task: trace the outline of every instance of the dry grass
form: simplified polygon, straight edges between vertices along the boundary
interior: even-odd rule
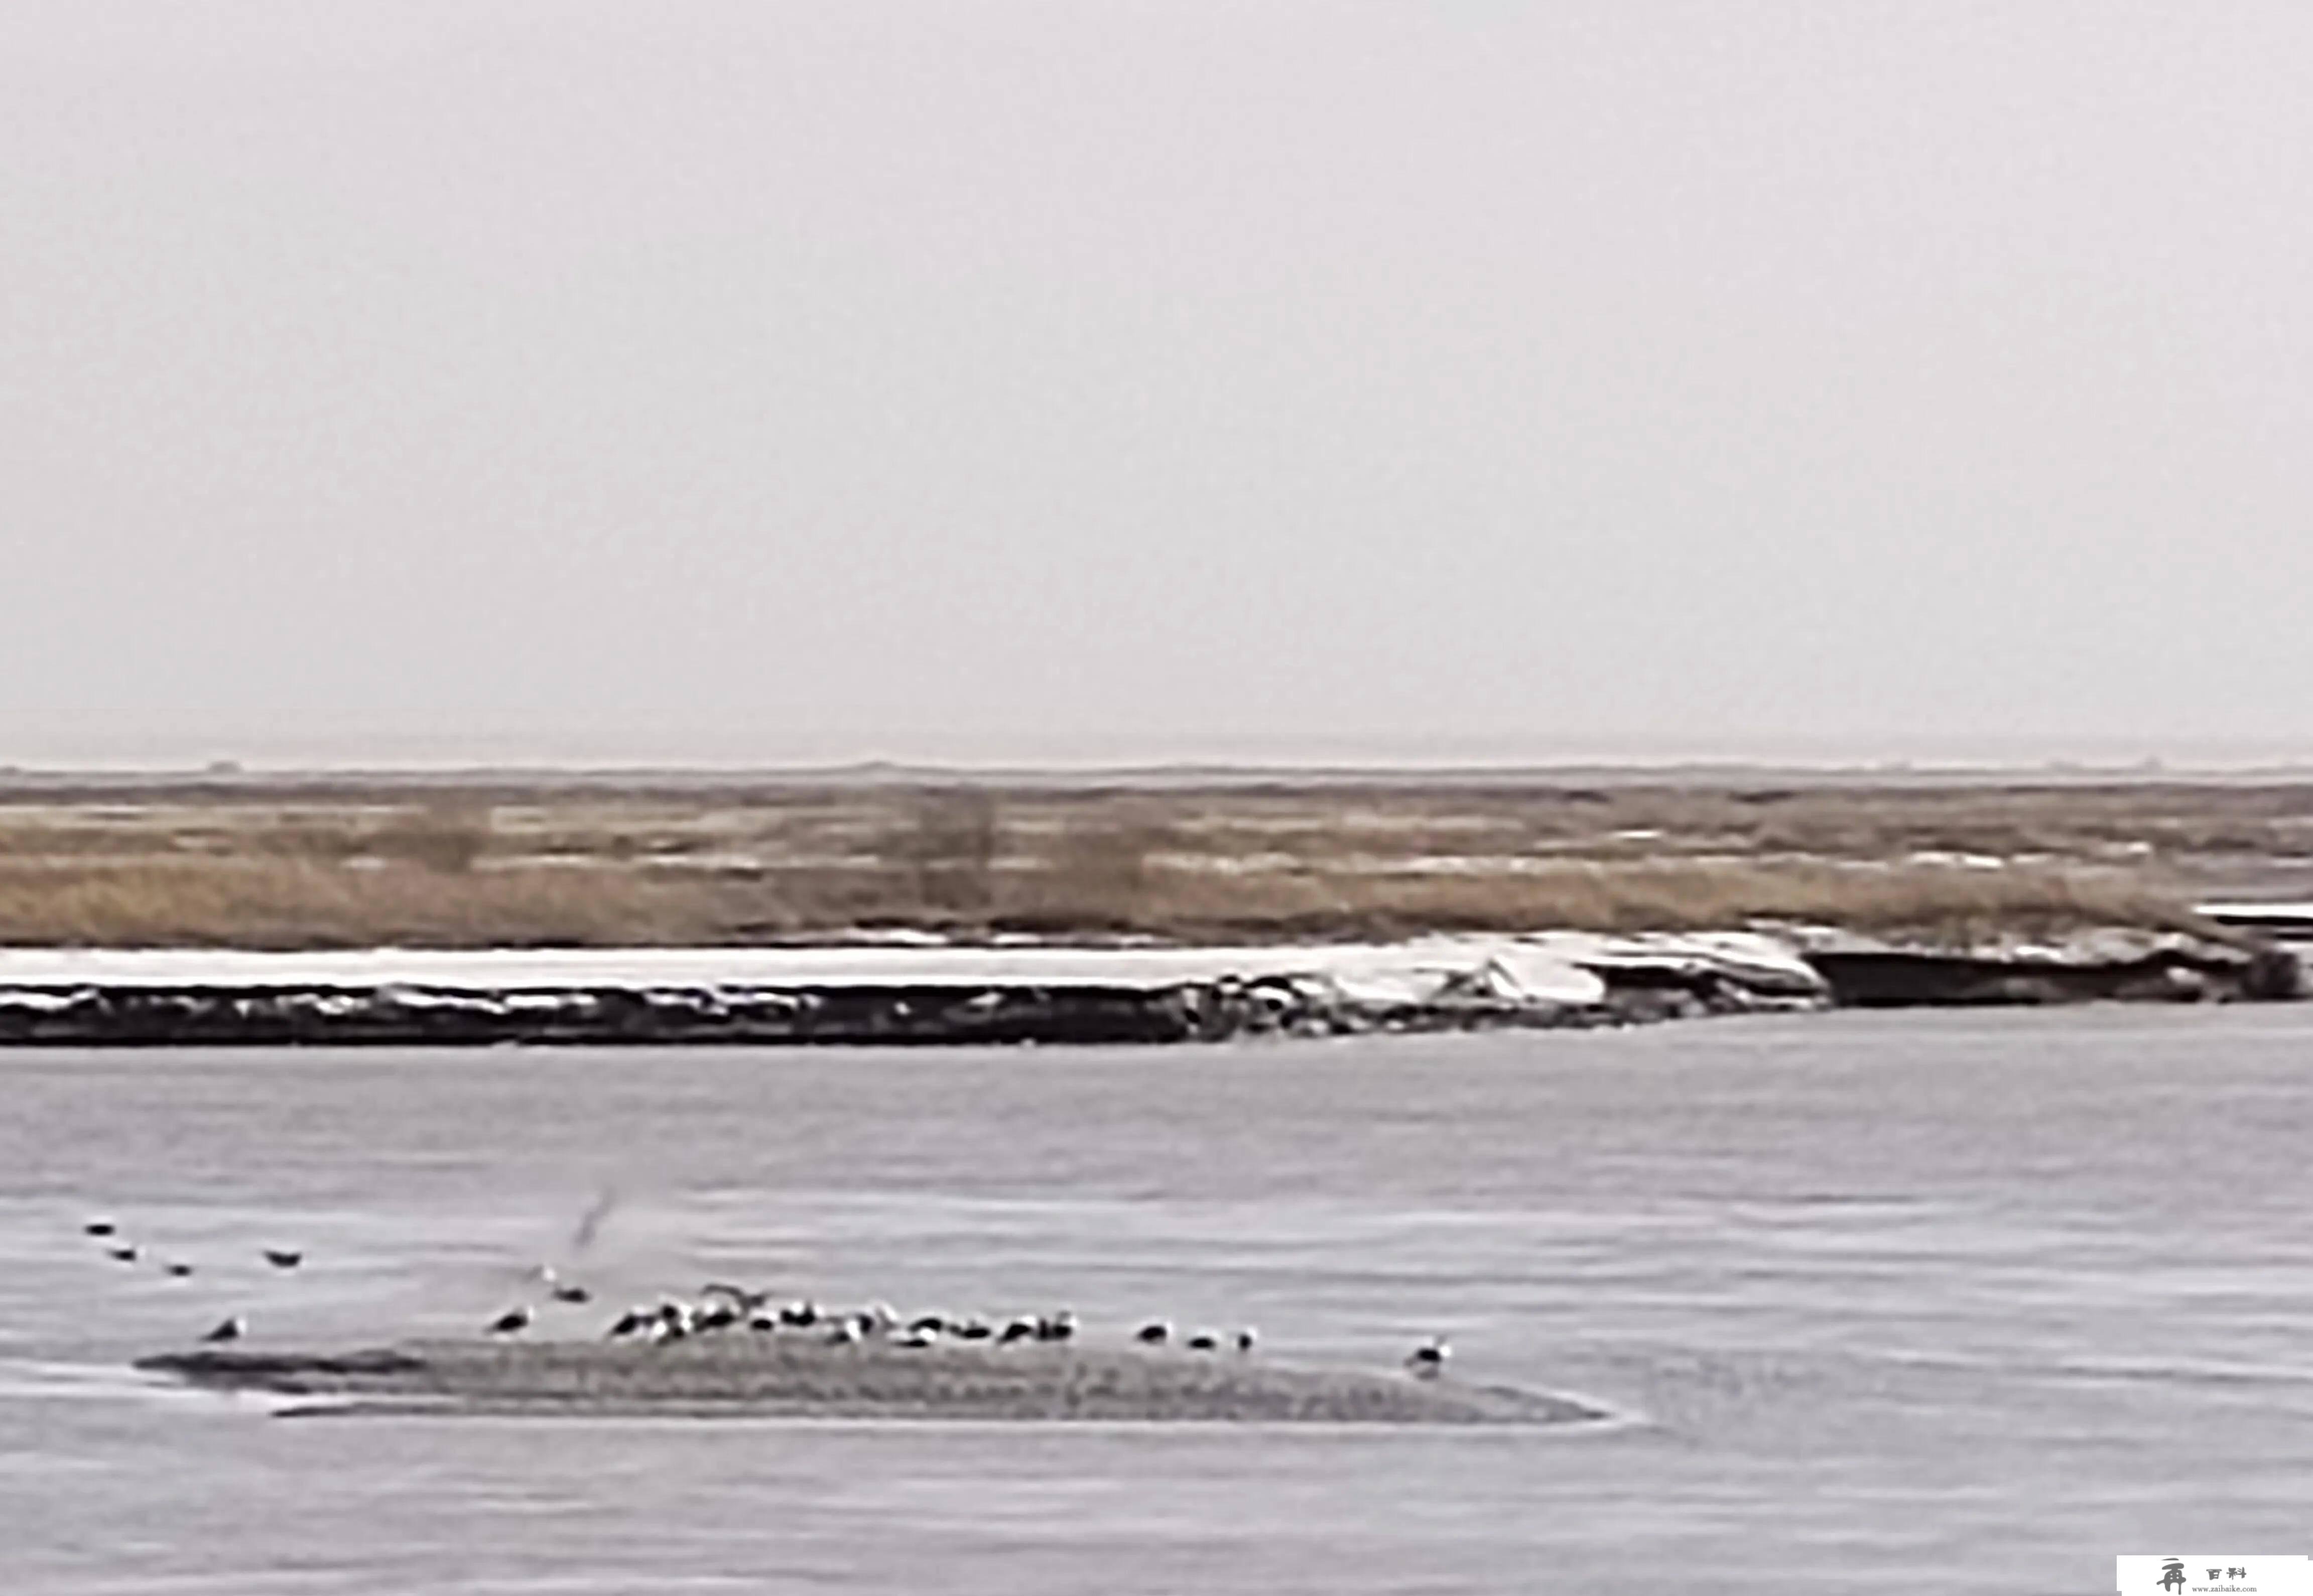
[[[682,943],[700,924],[681,899],[635,881],[537,873],[450,876],[413,865],[356,873],[307,862],[258,859],[223,866],[158,864],[114,868],[29,872],[0,870],[0,942],[36,945],[202,946],[302,948],[381,945],[457,946]]]
[[[26,945],[320,947],[708,944],[784,940],[860,928],[910,927],[969,935],[1012,932],[1061,937],[1147,935],[1178,941],[1389,938],[1435,931],[1568,928],[1620,931],[1726,928],[1769,918],[1971,938],[2004,931],[2042,932],[2090,925],[2193,925],[2178,902],[2120,879],[2039,872],[1991,873],[1921,868],[1868,873],[1822,864],[1770,868],[1679,863],[1575,866],[1512,878],[1419,875],[1350,878],[1308,873],[1222,876],[1122,861],[977,878],[921,870],[800,872],[750,881],[664,880],[630,873],[549,870],[449,874],[409,865],[357,873],[303,862],[0,872],[0,942]]]
[[[0,792],[0,941],[17,943],[283,947],[713,943],[805,938],[868,926],[1188,940],[1379,937],[1454,929],[1696,929],[1788,919],[1953,937],[2103,924],[2187,925],[2191,893],[2241,870],[2302,858],[2313,845],[2313,789],[2144,784],[2110,787],[1815,787],[1329,785],[1123,789],[734,784],[618,788],[473,783],[409,789],[352,784]]]

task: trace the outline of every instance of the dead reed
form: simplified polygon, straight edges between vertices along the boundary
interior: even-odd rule
[[[1094,788],[739,784],[565,789],[480,784],[411,792],[379,787],[0,794],[0,943],[272,947],[703,944],[806,939],[873,927],[1190,941],[1385,937],[1450,930],[1685,930],[1791,920],[1951,939],[2100,925],[2185,926],[2196,870],[2313,852],[2313,788],[2141,785],[2117,788],[1772,788],[1356,784]]]

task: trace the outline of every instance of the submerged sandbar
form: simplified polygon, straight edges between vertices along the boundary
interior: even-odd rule
[[[918,1348],[873,1341],[839,1346],[786,1337],[741,1335],[667,1345],[554,1341],[521,1344],[431,1341],[344,1352],[221,1348],[145,1357],[136,1366],[207,1387],[302,1397],[353,1411],[592,1416],[630,1416],[789,1417],[945,1422],[1205,1422],[1412,1425],[1535,1425],[1599,1420],[1604,1413],[1565,1397],[1352,1369],[1299,1366],[1252,1357],[1052,1345],[1006,1347],[948,1345]]]

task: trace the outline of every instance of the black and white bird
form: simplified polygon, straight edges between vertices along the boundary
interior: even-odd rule
[[[110,1237],[117,1233],[117,1226],[113,1221],[101,1218],[89,1221],[83,1225],[84,1232],[88,1236],[101,1238]]]
[[[268,1248],[263,1250],[263,1254],[268,1262],[277,1268],[286,1270],[296,1268],[303,1263],[303,1250]]]
[[[141,1251],[139,1248],[132,1244],[109,1249],[109,1255],[113,1260],[127,1264],[134,1264],[140,1258]]]
[[[189,1263],[175,1259],[164,1265],[165,1273],[171,1277],[181,1278],[190,1276],[194,1272],[194,1267]]]
[[[533,1320],[535,1311],[526,1304],[506,1311],[492,1321],[488,1328],[489,1334],[503,1336],[515,1335],[528,1328]]]
[[[1416,1378],[1435,1379],[1440,1375],[1451,1355],[1450,1345],[1442,1337],[1434,1336],[1407,1356],[1403,1364]]]
[[[863,1332],[857,1320],[852,1318],[844,1318],[838,1320],[825,1337],[826,1343],[832,1346],[844,1346],[856,1345],[863,1339]]]
[[[1218,1351],[1218,1338],[1213,1332],[1200,1332],[1188,1338],[1186,1345],[1190,1350],[1207,1353]]]
[[[656,1321],[656,1315],[650,1311],[637,1307],[630,1307],[610,1328],[606,1333],[606,1338],[624,1338],[637,1335]]]
[[[1064,1309],[1048,1317],[1040,1318],[1036,1324],[1036,1338],[1042,1341],[1065,1342],[1073,1337],[1077,1327],[1077,1316],[1069,1310]]]
[[[782,1326],[796,1329],[809,1329],[820,1322],[821,1312],[816,1303],[806,1299],[788,1303],[780,1309],[778,1317]]]
[[[1257,1341],[1257,1331],[1252,1327],[1244,1327],[1236,1333],[1234,1345],[1239,1355],[1250,1355],[1253,1350]]]
[[[982,1341],[989,1339],[994,1333],[993,1329],[987,1321],[975,1315],[954,1321],[949,1326],[949,1333],[957,1338],[967,1341]]]
[[[244,1316],[235,1315],[224,1320],[203,1336],[201,1340],[210,1343],[222,1343],[239,1339],[247,1333],[248,1322]]]
[[[919,1316],[906,1327],[910,1334],[928,1334],[936,1336],[949,1328],[947,1318],[945,1314],[935,1312]]]
[[[928,1348],[936,1345],[939,1338],[939,1330],[918,1323],[897,1333],[893,1338],[894,1345],[904,1348],[916,1349]]]
[[[1171,1338],[1172,1326],[1166,1321],[1158,1320],[1144,1325],[1136,1333],[1135,1339],[1141,1344],[1153,1346],[1164,1344]]]
[[[1007,1322],[997,1338],[999,1345],[1010,1345],[1014,1343],[1036,1339],[1039,1332],[1039,1322],[1033,1319],[1019,1318]]]

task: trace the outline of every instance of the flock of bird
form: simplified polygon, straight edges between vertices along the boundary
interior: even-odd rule
[[[832,1311],[805,1298],[774,1305],[770,1293],[716,1281],[702,1287],[693,1302],[670,1297],[627,1308],[604,1331],[605,1339],[664,1343],[727,1332],[814,1335],[831,1346],[857,1345],[872,1341],[915,1350],[949,1344],[1007,1346],[1069,1342],[1076,1337],[1080,1321],[1070,1310],[994,1320],[981,1315],[931,1311],[907,1317],[881,1301],[857,1310]],[[1257,1330],[1246,1326],[1229,1334],[1202,1329],[1181,1336],[1169,1320],[1147,1321],[1132,1333],[1133,1342],[1150,1348],[1176,1345],[1192,1353],[1252,1355],[1258,1342]],[[1441,1375],[1452,1352],[1445,1338],[1433,1336],[1407,1356],[1403,1365],[1417,1377],[1428,1379]],[[505,1311],[487,1326],[488,1334],[518,1337],[538,1320],[538,1307],[525,1302]],[[555,1302],[583,1304],[592,1300],[586,1288],[559,1279],[550,1267],[541,1266],[537,1275]]]
[[[124,1236],[116,1222],[106,1218],[93,1218],[83,1224],[83,1233],[100,1243],[111,1261],[132,1267],[145,1261],[149,1255],[147,1248]],[[201,1338],[207,1343],[236,1340],[248,1332],[247,1317],[234,1314],[216,1325]],[[303,1263],[303,1250],[268,1247],[259,1250],[259,1255],[275,1271],[295,1270]],[[167,1277],[180,1279],[195,1275],[195,1265],[180,1258],[154,1259]]]
[[[810,1335],[837,1346],[877,1342],[905,1348],[928,1348],[945,1343],[998,1346],[1066,1343],[1077,1337],[1079,1320],[1070,1310],[1002,1319],[937,1311],[904,1316],[880,1301],[857,1310],[831,1311],[806,1298],[774,1305],[770,1293],[717,1281],[704,1285],[692,1302],[673,1297],[629,1307],[608,1327],[603,1338],[661,1344],[727,1332]],[[1251,1355],[1259,1337],[1251,1326],[1227,1334],[1204,1329],[1181,1336],[1169,1320],[1142,1323],[1131,1335],[1136,1345],[1154,1348],[1177,1345],[1194,1354]],[[100,1218],[84,1223],[84,1233],[101,1243],[111,1260],[132,1267],[145,1259],[147,1250],[122,1236],[115,1221]],[[589,1287],[562,1279],[551,1266],[541,1265],[534,1275],[551,1304],[584,1307],[594,1299]],[[1416,1378],[1435,1379],[1442,1373],[1452,1352],[1445,1338],[1432,1336],[1403,1361]],[[485,1326],[487,1333],[502,1337],[518,1337],[538,1321],[540,1305],[525,1302],[502,1311]],[[200,1338],[207,1344],[239,1340],[250,1331],[247,1317],[237,1313],[218,1323]],[[277,1271],[296,1270],[304,1261],[303,1250],[268,1247],[259,1250],[265,1262]],[[190,1276],[195,1267],[180,1259],[160,1260],[163,1273],[175,1279]]]

